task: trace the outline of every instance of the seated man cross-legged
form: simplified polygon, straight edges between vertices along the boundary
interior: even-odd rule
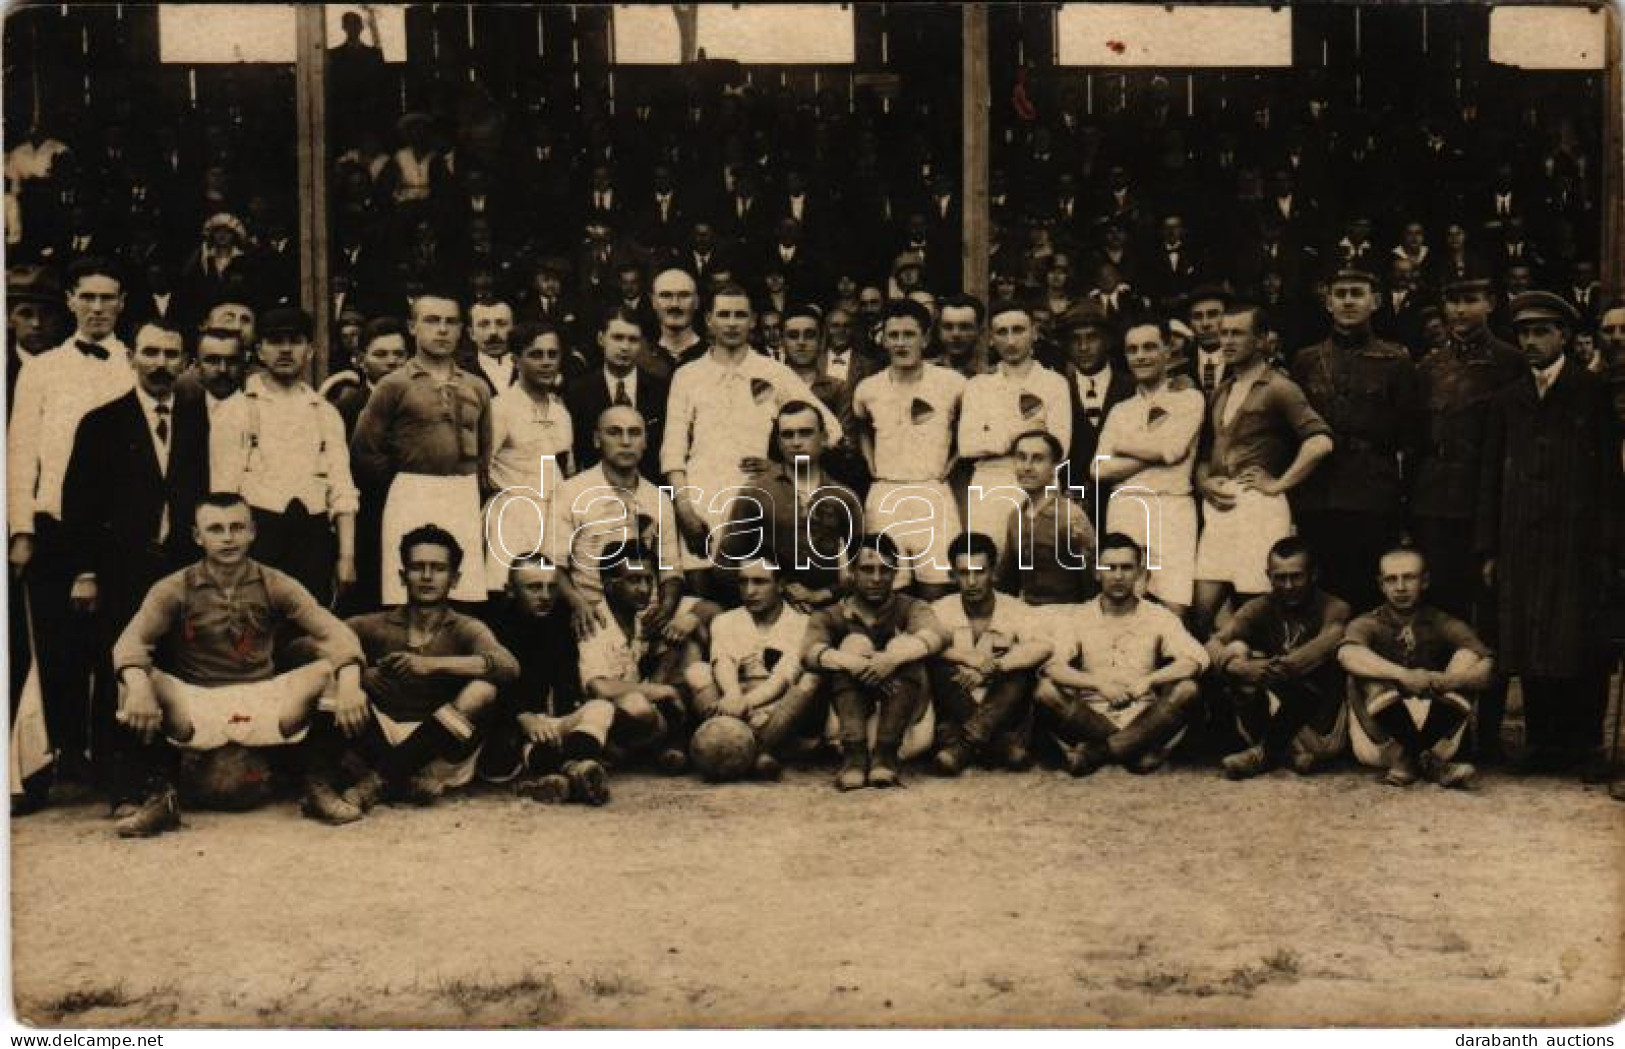
[[[999,552],[991,537],[978,533],[961,534],[948,550],[959,593],[936,600],[931,607],[948,639],[947,647],[928,665],[936,715],[936,734],[940,745],[932,764],[938,774],[956,776],[976,758],[1017,771],[1030,766],[1030,735],[1033,692],[1037,682],[1037,668],[1047,660],[1053,647],[1044,626],[1025,603],[995,591],[992,581]]]
[[[330,823],[350,822],[382,799],[429,805],[446,790],[470,783],[499,687],[519,678],[519,663],[482,622],[453,610],[450,601],[466,554],[460,543],[446,530],[429,523],[408,531],[399,542],[401,582],[407,595],[406,605],[346,621],[360,640],[368,662],[362,681],[371,704],[371,715],[358,738],[358,749],[367,769],[336,803],[323,792],[313,794],[307,813]],[[334,773],[344,745],[336,734],[329,734],[323,747],[322,763],[329,778]]]
[[[1088,775],[1110,761],[1120,763],[1131,772],[1148,773],[1161,766],[1196,712],[1199,696],[1195,677],[1208,666],[1208,654],[1168,608],[1136,595],[1144,570],[1143,551],[1134,540],[1120,533],[1109,533],[1102,539],[1096,567],[1103,591],[1071,619],[1066,634],[1056,634],[1056,648],[1036,693],[1041,720],[1055,735],[1069,771],[1076,776]]]
[[[1399,548],[1384,554],[1379,561],[1379,583],[1385,603],[1350,623],[1338,652],[1339,663],[1353,677],[1351,739],[1354,755],[1363,764],[1387,768],[1382,782],[1397,787],[1411,786],[1420,775],[1447,788],[1470,788],[1477,772],[1471,764],[1452,761],[1474,709],[1466,693],[1481,691],[1493,680],[1493,655],[1467,624],[1423,602],[1428,584],[1426,561],[1418,550]]]
[[[195,513],[194,537],[203,551],[202,561],[157,582],[115,644],[112,663],[122,687],[117,720],[144,743],[139,752],[148,763],[148,795],[140,807],[117,823],[120,837],[147,837],[179,827],[179,805],[172,779],[174,753],[152,745],[158,731],[186,751],[213,751],[232,745],[253,748],[279,746],[304,740],[322,695],[336,693],[335,716],[348,726],[358,725],[366,710],[359,669],[362,653],[355,635],[288,575],[247,557],[255,536],[252,513],[241,495],[216,493],[203,498]],[[300,629],[314,646],[315,660],[278,675],[272,657],[275,634],[288,623]],[[155,667],[155,654],[162,652],[169,658],[166,670]]]

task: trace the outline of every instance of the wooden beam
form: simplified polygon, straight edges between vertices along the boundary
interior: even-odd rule
[[[988,188],[990,148],[990,85],[988,11],[986,3],[967,3],[962,8],[963,99],[962,132],[962,281],[964,291],[985,299],[988,293],[990,225]]]
[[[325,103],[327,55],[324,6],[314,4],[297,4],[296,96],[300,270],[300,304],[312,313],[315,323],[314,353],[312,360],[313,380],[319,382],[327,375],[329,356],[329,333],[334,330],[329,289],[328,255],[327,130]]]
[[[1616,5],[1608,5],[1601,11],[1606,20],[1606,69],[1604,88],[1601,160],[1603,164],[1601,194],[1604,227],[1599,271],[1604,287],[1614,295],[1625,294],[1625,128],[1621,128],[1625,120],[1625,71],[1621,70],[1625,62],[1625,29],[1622,25],[1622,9]]]

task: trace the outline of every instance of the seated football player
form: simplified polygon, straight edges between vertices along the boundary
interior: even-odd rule
[[[1415,549],[1397,548],[1380,557],[1378,579],[1385,603],[1349,624],[1338,650],[1338,661],[1352,678],[1350,735],[1353,752],[1362,764],[1387,769],[1381,782],[1398,787],[1411,786],[1420,776],[1447,788],[1470,789],[1477,773],[1471,764],[1453,761],[1473,710],[1469,694],[1487,688],[1493,677],[1493,655],[1467,624],[1425,603],[1428,578],[1425,557]]]
[[[1089,565],[1097,537],[1087,509],[1063,487],[1057,473],[1065,451],[1055,436],[1044,430],[1030,430],[1015,437],[1010,452],[1016,480],[1023,493],[1023,505],[1009,516],[1008,535],[1001,551],[995,579],[999,590],[1019,598],[1032,608],[1034,617],[1064,634],[1082,606],[1100,590]]]
[[[1351,614],[1346,602],[1320,589],[1312,553],[1300,538],[1290,537],[1277,541],[1268,554],[1266,571],[1271,591],[1247,601],[1207,644],[1215,679],[1226,693],[1240,733],[1251,745],[1222,759],[1224,774],[1233,780],[1256,776],[1288,762],[1296,773],[1307,774],[1342,751],[1347,739],[1346,681],[1335,656]]]
[[[334,716],[352,732],[366,715],[366,699],[361,688],[361,649],[355,635],[291,577],[247,557],[256,534],[250,508],[240,495],[217,493],[205,497],[196,508],[192,534],[204,553],[200,562],[158,581],[115,643],[111,659],[120,687],[117,721],[141,742],[132,757],[144,766],[148,785],[145,801],[116,824],[120,837],[149,837],[179,827],[179,805],[173,781],[176,754],[155,739],[160,732],[177,746],[189,751],[212,751],[232,745],[250,748],[282,746],[304,740],[321,697],[331,691],[335,698]],[[273,663],[273,637],[289,623],[310,637],[316,659],[279,675]],[[155,665],[156,651],[168,657],[162,670]]]
[[[657,589],[657,554],[634,538],[603,549],[596,563],[605,601],[607,623],[579,644],[579,673],[588,698],[607,700],[615,710],[609,738],[609,753],[615,765],[653,753],[661,770],[676,775],[686,770],[690,707],[685,678],[686,667],[700,658],[706,642],[706,625],[721,608],[691,595],[683,596],[669,619],[663,616]]]
[[[885,789],[900,784],[900,762],[929,748],[932,728],[924,660],[942,649],[946,640],[928,602],[895,591],[900,553],[888,535],[871,533],[862,536],[852,571],[851,594],[813,614],[808,626],[803,661],[805,668],[827,681],[843,759],[834,784],[842,792],[868,786]]]
[[[990,537],[979,533],[965,533],[956,538],[948,551],[959,593],[938,599],[931,607],[947,637],[947,647],[928,663],[939,748],[933,760],[934,770],[946,776],[958,776],[974,759],[1016,770],[1030,766],[1031,703],[1039,669],[1053,650],[1047,634],[1020,600],[995,592],[992,577],[999,550]]]
[[[565,572],[538,554],[515,559],[508,573],[506,600],[494,614],[493,629],[498,641],[519,659],[519,678],[500,689],[489,741],[481,755],[480,772],[488,782],[506,782],[520,777],[516,793],[544,803],[575,802],[599,806],[609,801],[609,777],[601,760],[615,712],[608,699],[583,700],[578,669],[578,652],[572,626],[572,610],[560,593]]]
[[[1065,622],[1065,632],[1055,635],[1056,648],[1036,692],[1040,720],[1053,732],[1070,774],[1084,777],[1108,763],[1118,763],[1133,773],[1149,773],[1160,767],[1183,735],[1200,703],[1196,677],[1210,664],[1206,651],[1167,607],[1136,596],[1145,570],[1143,549],[1123,533],[1108,533],[1101,541],[1096,568],[1102,593]]]
[[[350,822],[382,800],[430,804],[447,790],[462,787],[472,780],[480,747],[500,688],[519,679],[519,662],[478,619],[456,612],[450,601],[465,559],[465,549],[446,529],[427,523],[405,533],[399,542],[400,576],[408,600],[403,606],[350,618],[347,623],[360,639],[367,660],[362,682],[371,704],[371,717],[359,739],[359,750],[368,770],[340,797],[340,806],[313,806],[312,815],[329,822]]]
[[[783,594],[778,564],[761,558],[743,564],[734,573],[742,606],[722,613],[710,622],[710,661],[690,664],[687,673],[697,719],[728,717],[745,721],[756,735],[757,753],[754,772],[758,778],[776,779],[799,738],[817,737],[823,725],[823,712],[817,703],[819,677],[803,673],[801,657],[808,618],[787,603]]]

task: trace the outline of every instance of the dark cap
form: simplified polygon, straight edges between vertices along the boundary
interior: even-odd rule
[[[1115,326],[1100,305],[1092,300],[1084,300],[1070,308],[1061,315],[1056,326],[1058,331],[1068,333],[1091,327],[1109,331],[1114,330]]]
[[[30,302],[59,304],[63,301],[62,289],[53,272],[47,267],[36,264],[18,264],[8,268],[6,272],[6,296],[8,303]]]
[[[1460,276],[1447,279],[1443,282],[1442,291],[1447,297],[1450,293],[1489,292],[1493,290],[1494,283],[1491,276],[1478,267],[1471,266]]]
[[[1547,320],[1556,320],[1573,329],[1580,321],[1579,313],[1571,304],[1556,294],[1544,291],[1527,291],[1515,297],[1510,304],[1511,322],[1515,325],[1524,321]]]
[[[1368,269],[1354,266],[1341,266],[1328,277],[1327,286],[1342,282],[1363,282],[1373,289],[1380,287],[1380,282],[1377,276]]]
[[[572,270],[571,264],[561,256],[549,255],[538,259],[535,265],[536,271],[551,273],[562,278],[568,276]]]
[[[308,339],[313,336],[314,324],[310,314],[298,307],[280,306],[266,312],[258,323],[257,328],[262,339],[275,335],[301,335]]]

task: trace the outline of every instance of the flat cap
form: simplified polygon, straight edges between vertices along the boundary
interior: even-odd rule
[[[54,273],[47,267],[36,264],[18,264],[8,268],[6,272],[6,297],[8,302],[31,302],[62,303],[62,291]]]
[[[262,338],[277,334],[288,335],[301,335],[308,339],[313,335],[314,325],[310,314],[301,308],[290,306],[278,306],[266,312],[257,325],[258,330]]]
[[[1580,319],[1578,311],[1568,302],[1556,294],[1547,291],[1531,290],[1515,296],[1510,305],[1511,323],[1516,324],[1526,321],[1545,320],[1557,320],[1572,328],[1578,324]]]
[[[892,266],[892,274],[895,275],[909,268],[922,269],[925,261],[920,254],[913,252],[904,252],[896,257]]]
[[[1368,269],[1356,266],[1341,266],[1328,276],[1327,285],[1345,282],[1362,282],[1374,289],[1380,286],[1380,282],[1377,276]]]
[[[1056,326],[1057,331],[1069,333],[1088,328],[1112,329],[1116,327],[1102,308],[1096,301],[1087,299],[1072,306],[1061,315]]]

